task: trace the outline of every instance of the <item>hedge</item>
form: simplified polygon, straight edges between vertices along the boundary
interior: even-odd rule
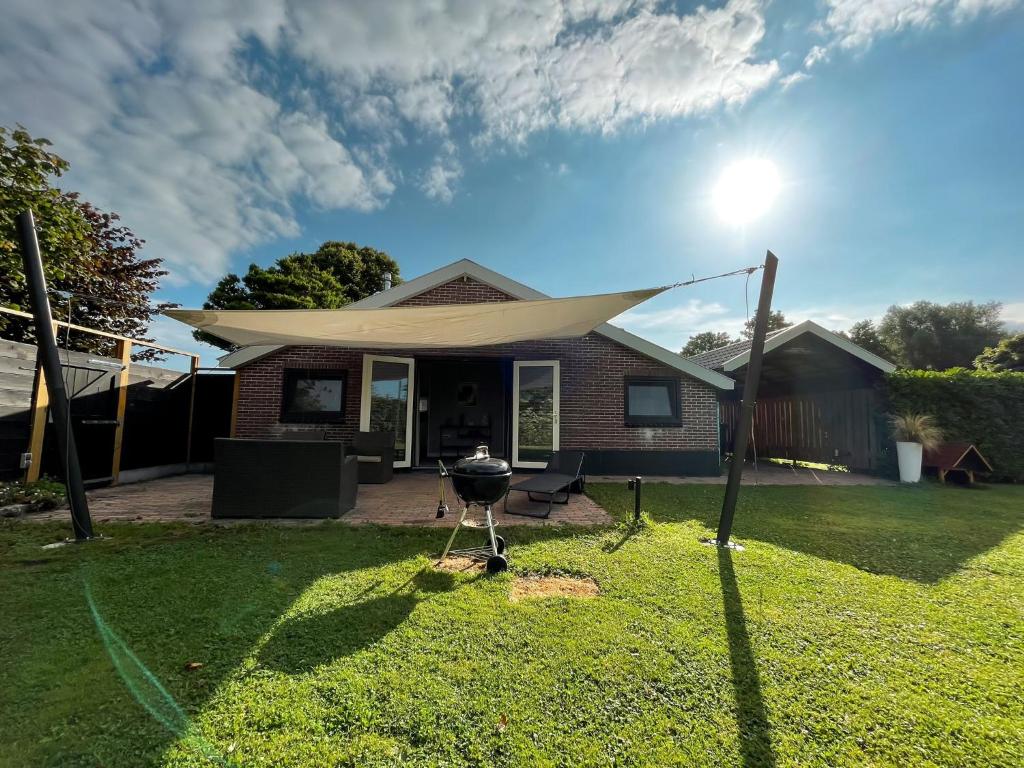
[[[888,412],[893,413],[917,412],[932,414],[943,429],[947,441],[967,441],[975,444],[995,470],[992,479],[1019,482],[1024,479],[1024,372],[992,372],[955,368],[947,371],[900,370],[888,375],[885,384]]]

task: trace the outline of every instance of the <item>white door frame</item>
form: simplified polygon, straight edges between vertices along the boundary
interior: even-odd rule
[[[370,427],[370,415],[372,372],[372,366],[375,361],[398,363],[408,365],[408,391],[407,396],[405,456],[404,460],[395,460],[393,466],[397,468],[406,468],[411,467],[413,452],[413,434],[415,382],[415,358],[363,354],[363,361],[361,401],[360,414],[360,429],[367,432]]]
[[[518,441],[519,425],[518,418],[519,414],[520,376],[520,370],[524,367],[553,367],[553,419],[552,450],[556,452],[559,448],[560,416],[560,364],[558,360],[530,361],[513,361],[512,414],[512,463],[513,467],[532,468],[546,468],[546,462],[526,461],[519,461],[519,446]]]

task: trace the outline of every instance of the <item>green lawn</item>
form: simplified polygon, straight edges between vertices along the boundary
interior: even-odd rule
[[[716,518],[722,487],[647,485],[644,503],[653,525],[632,536],[626,529],[509,531],[513,572],[493,578],[433,571],[427,554],[439,550],[446,532],[348,527],[333,523],[307,527],[104,525],[109,539],[57,550],[39,549],[66,529],[20,522],[0,524],[0,766],[583,765],[1024,766],[1024,488],[743,488],[735,533],[747,551],[731,554],[698,544]],[[591,575],[603,591],[598,598],[508,602],[511,580],[524,571]],[[625,515],[633,500],[624,488],[594,485],[587,490],[614,514]]]

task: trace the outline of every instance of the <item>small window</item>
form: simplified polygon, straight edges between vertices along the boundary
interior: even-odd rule
[[[288,369],[284,372],[281,423],[340,423],[344,421],[345,400],[347,393],[347,372],[343,370],[322,370]]]
[[[681,426],[680,395],[679,379],[669,378],[638,377],[626,377],[625,382],[625,426]]]

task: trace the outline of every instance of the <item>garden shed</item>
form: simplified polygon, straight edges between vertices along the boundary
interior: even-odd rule
[[[895,370],[895,365],[810,320],[771,333],[767,338],[750,450],[760,457],[798,460],[843,465],[855,470],[876,470],[881,464],[885,438],[885,423],[878,385],[885,374]],[[722,390],[720,397],[721,435],[723,447],[732,445],[739,412],[739,396],[750,356],[750,341],[739,341],[688,359],[738,381],[734,390]]]

